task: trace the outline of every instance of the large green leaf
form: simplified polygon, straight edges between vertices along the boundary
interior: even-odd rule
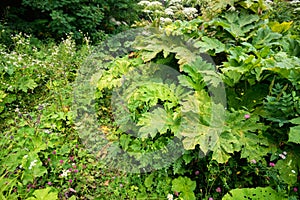
[[[193,191],[195,190],[196,186],[196,182],[191,180],[187,177],[182,177],[180,176],[172,181],[172,190],[178,192],[180,192],[180,197],[181,197],[185,200],[195,200],[196,198]]]
[[[223,132],[222,132],[213,149],[212,148],[213,154],[212,159],[213,159],[220,163],[224,163],[228,161],[232,153],[241,151],[241,157],[246,158],[250,161],[252,159],[261,160],[268,152],[268,141],[259,135],[257,132],[266,129],[264,125],[258,122],[259,119],[258,116],[252,116],[248,119],[245,119],[244,116],[246,112],[239,111],[234,111],[231,113],[227,113],[226,121],[226,125]]]
[[[296,127],[291,127],[289,133],[289,137],[288,142],[292,142],[295,143],[300,144],[300,126],[294,126]]]
[[[35,190],[33,194],[35,196],[33,197],[28,198],[25,200],[57,200],[58,198],[58,193],[56,191],[52,192],[51,193],[51,189],[52,188],[48,187],[47,188]]]
[[[137,124],[137,125],[142,127],[139,129],[139,133],[140,137],[145,138],[146,138],[150,135],[153,139],[155,137],[157,133],[163,134],[164,132],[165,134],[168,128],[167,125],[167,114],[165,110],[161,108],[157,108],[151,112],[144,113]]]
[[[293,153],[291,152],[289,152],[285,159],[282,159],[277,162],[275,168],[279,171],[280,177],[283,181],[291,186],[292,186],[297,182],[298,168],[300,163],[298,159],[299,159],[298,155],[293,155]]]
[[[207,37],[208,36],[204,36],[200,39],[203,41],[199,41],[194,44],[195,47],[198,48],[199,48],[200,52],[204,52],[204,53],[209,51],[210,50],[214,50],[216,54],[217,53],[223,52],[225,49],[225,45],[223,43],[216,39]]]
[[[286,199],[283,195],[277,192],[270,187],[262,188],[264,187],[258,187],[256,188],[250,188],[234,189],[229,191],[222,199],[223,200],[282,200]]]
[[[234,38],[239,39],[246,40],[245,36],[253,29],[258,26],[258,23],[259,19],[258,15],[251,15],[244,12],[240,13],[236,12],[227,12],[220,18],[218,18],[213,21],[213,24],[220,26],[221,26],[233,36]]]

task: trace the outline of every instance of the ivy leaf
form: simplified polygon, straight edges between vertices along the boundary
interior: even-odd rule
[[[254,188],[250,188],[234,189],[229,191],[222,199],[223,200],[237,200],[235,199],[242,200],[258,200],[265,199],[279,200],[283,200],[288,199],[281,194],[277,192],[270,187],[264,187],[266,188],[261,187],[258,187]]]
[[[167,115],[165,110],[161,108],[157,108],[151,112],[144,113],[137,124],[137,125],[142,127],[139,129],[139,133],[140,137],[145,138],[146,138],[150,135],[153,139],[155,137],[157,133],[158,133],[162,134],[166,132],[168,128],[167,129],[166,123],[167,125]]]
[[[223,52],[225,49],[225,45],[217,39],[206,37],[208,36],[204,36],[200,39],[203,41],[199,41],[194,44],[195,47],[198,48],[199,48],[200,52],[208,52],[210,50],[214,50],[216,54],[217,53]]]

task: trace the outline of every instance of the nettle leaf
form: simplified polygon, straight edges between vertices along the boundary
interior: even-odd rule
[[[257,15],[251,15],[244,12],[240,13],[236,12],[227,12],[219,18],[216,19],[212,22],[214,25],[221,26],[227,31],[235,38],[243,40],[247,40],[247,38],[244,38],[251,30],[255,28],[259,25],[258,20],[259,22],[259,16]]]
[[[168,128],[167,123],[167,115],[165,110],[161,108],[157,108],[151,112],[144,113],[137,123],[138,126],[142,126],[141,127],[139,130],[139,134],[141,138],[148,138],[149,134],[153,139],[155,137],[157,133],[163,134],[167,132]]]
[[[206,37],[208,36],[204,36],[200,39],[203,41],[199,41],[194,44],[195,47],[198,48],[199,48],[200,52],[208,52],[210,50],[214,50],[215,53],[219,53],[224,51],[225,49],[225,44],[224,44],[217,39]]]
[[[264,187],[266,188],[261,187],[258,187],[254,188],[250,188],[234,189],[229,191],[222,199],[223,200],[237,200],[235,199],[241,200],[245,199],[246,200],[259,200],[263,199],[265,200],[269,199],[276,200],[282,200],[286,199],[283,194],[277,192],[270,187]]]

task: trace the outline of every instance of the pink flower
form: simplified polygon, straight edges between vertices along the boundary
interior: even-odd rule
[[[63,160],[59,160],[60,164],[63,164],[64,161]]]
[[[52,185],[52,183],[50,181],[46,184],[51,185]]]
[[[78,170],[76,169],[72,172],[77,173],[78,173]]]
[[[52,153],[55,155],[56,155],[56,151],[55,149]]]
[[[295,186],[293,189],[294,192],[297,192],[298,190],[297,186],[296,188]]]
[[[245,119],[249,119],[250,118],[250,114],[245,114],[244,117]]]
[[[217,187],[216,190],[216,192],[221,193],[221,191],[222,191],[220,187]]]
[[[256,164],[257,163],[255,159],[253,159],[252,158],[251,163]]]
[[[71,178],[69,181],[69,183],[72,183],[73,182]]]
[[[275,163],[271,162],[269,164],[270,167],[274,167],[275,165]]]
[[[76,190],[72,189],[74,188],[69,188],[69,192],[70,191],[74,193],[76,193]]]
[[[178,197],[179,195],[180,194],[176,191],[174,191],[174,195]]]
[[[196,176],[200,174],[201,173],[197,170],[196,172],[195,170],[195,174]]]
[[[211,197],[210,196],[208,200],[215,200]]]
[[[70,156],[69,159],[72,161],[74,161],[74,156]]]

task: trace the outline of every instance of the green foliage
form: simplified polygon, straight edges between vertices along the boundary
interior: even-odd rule
[[[187,199],[195,200],[196,199],[194,194],[193,191],[194,191],[196,187],[196,183],[195,182],[190,180],[189,178],[185,177],[179,177],[175,179],[173,179],[172,184],[172,190],[180,193],[179,196],[180,198]]]
[[[236,189],[232,190],[222,198],[223,200],[236,199],[252,199],[250,200],[259,199],[282,199],[287,199],[280,194],[273,190],[272,188],[268,187],[264,188],[258,187],[256,188],[250,188]]]
[[[51,188],[49,187],[48,187],[44,189],[35,190],[33,194],[36,197],[31,197],[26,199],[29,200],[48,200],[46,199],[56,200],[58,199],[57,195],[59,195],[55,192],[50,192]]]
[[[100,0],[95,1],[79,0],[53,1],[46,1],[40,2],[33,0],[24,0],[19,2],[19,4],[12,3],[8,3],[4,9],[8,10],[4,18],[9,28],[17,31],[35,35],[37,37],[45,39],[46,38],[53,38],[59,41],[63,38],[72,33],[75,40],[80,43],[85,36],[88,35],[94,43],[101,40],[105,37],[105,33],[114,33],[123,30],[137,19],[137,11],[138,9],[135,1],[131,0],[106,1]]]
[[[203,13],[197,20],[177,15],[172,19],[181,19],[160,26],[160,30],[148,30],[142,35],[131,34],[127,41],[121,36],[104,44],[104,48],[96,49],[90,57],[92,47],[85,38],[83,46],[76,46],[71,36],[59,44],[43,44],[35,38],[20,34],[10,37],[11,46],[0,45],[0,133],[0,199],[188,199],[298,199],[300,157],[299,156],[299,113],[299,65],[300,41],[295,33],[297,22],[274,20],[268,17],[270,6],[264,1],[242,1],[185,1],[182,6],[199,5]],[[87,19],[90,28],[107,24],[106,17],[108,12],[118,15],[118,8],[128,9],[131,1],[117,1],[115,7],[86,7],[91,4],[79,1],[75,7],[75,1],[53,2],[51,9],[47,6],[50,2],[25,1],[51,14],[54,18],[56,31],[73,30],[76,16],[81,15],[83,21],[77,20],[82,25]],[[86,102],[74,111],[73,87],[81,81],[91,81],[96,90],[90,99],[75,99],[78,103]],[[96,124],[97,132],[93,135],[91,130],[82,128],[76,119],[81,112],[90,109],[89,104],[95,106],[97,117],[93,120],[89,111],[83,116],[84,122]],[[93,73],[93,69],[83,67],[82,60],[101,70],[84,80],[74,81],[77,76]],[[102,22],[91,25],[89,23],[97,18]],[[215,5],[210,14],[208,5]],[[84,88],[77,98],[86,94]],[[127,170],[144,173],[129,174]],[[49,21],[35,21],[46,25]],[[101,139],[106,138],[104,149]],[[91,148],[94,155],[88,152],[86,148]],[[166,6],[174,4],[166,0]],[[9,31],[1,34],[5,38]],[[73,10],[65,9],[68,4]],[[157,14],[165,16],[166,12]],[[106,159],[112,162],[101,162]]]

